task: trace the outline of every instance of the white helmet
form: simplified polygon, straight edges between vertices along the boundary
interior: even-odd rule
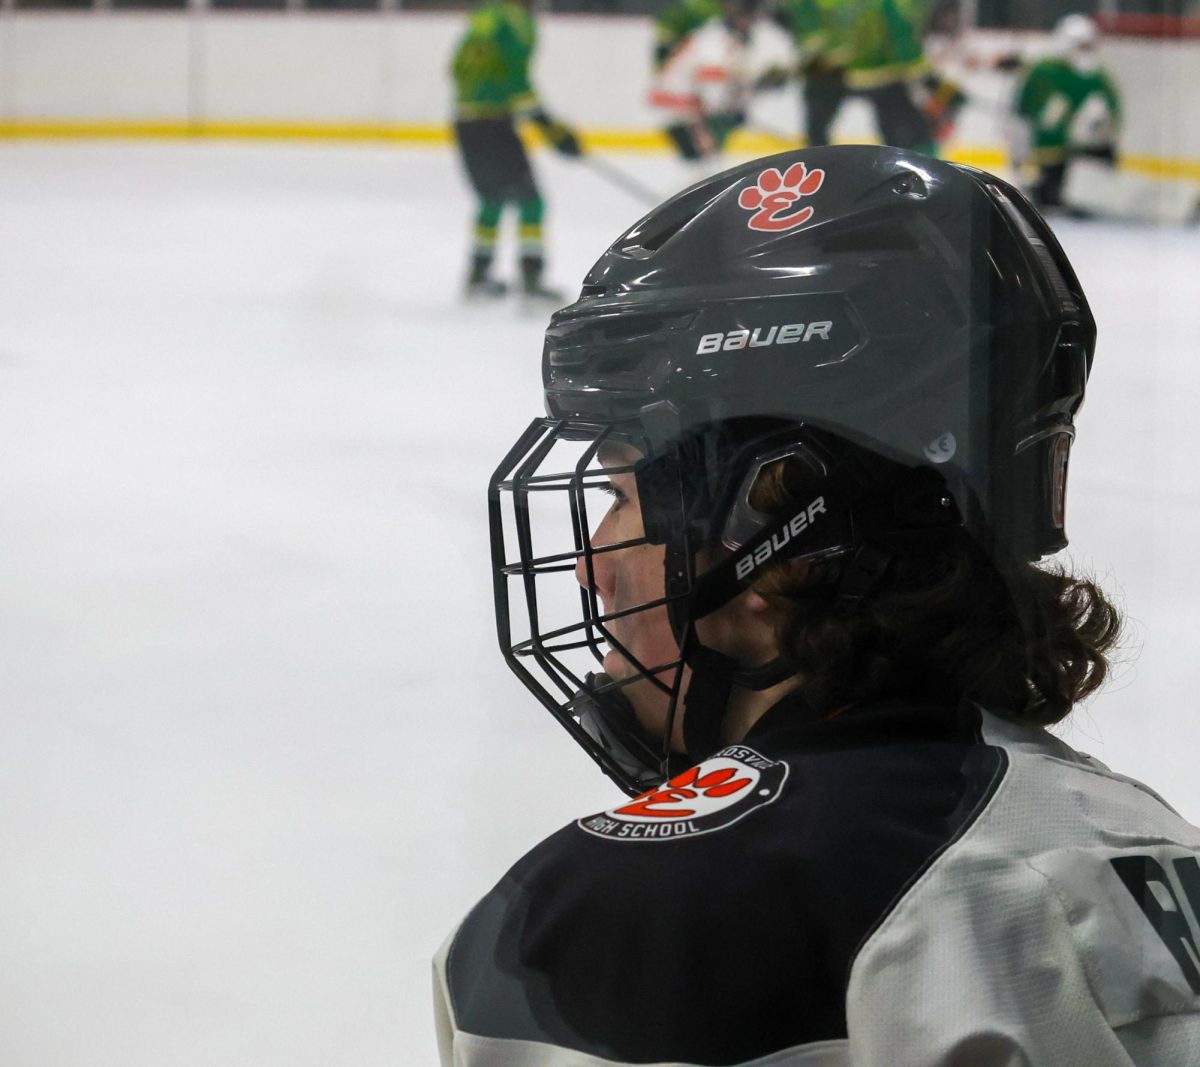
[[[1100,35],[1096,22],[1090,17],[1080,14],[1070,14],[1061,19],[1055,29],[1055,39],[1062,52],[1069,53],[1085,48],[1093,47],[1098,43]]]
[[[1080,71],[1088,72],[1095,71],[1100,63],[1097,52],[1100,36],[1099,28],[1094,20],[1082,14],[1071,14],[1066,16],[1057,24],[1054,34],[1055,52]]]

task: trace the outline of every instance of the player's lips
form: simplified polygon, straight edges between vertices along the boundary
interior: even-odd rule
[[[627,677],[634,673],[635,667],[630,661],[629,656],[637,658],[636,641],[636,634],[623,632],[625,628],[619,625],[619,622],[607,624],[606,628],[612,639],[603,658],[603,665],[606,672],[614,677]]]
[[[604,656],[602,662],[605,673],[614,678],[622,678],[628,675],[631,668],[626,658],[614,650],[610,650]]]

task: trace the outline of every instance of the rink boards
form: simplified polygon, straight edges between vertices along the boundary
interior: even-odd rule
[[[452,104],[447,66],[462,20],[461,14],[377,13],[362,14],[202,12],[188,13],[40,13],[0,11],[0,137],[46,136],[279,138],[445,143]],[[584,129],[593,146],[615,149],[667,148],[658,130],[663,117],[646,103],[653,27],[645,18],[543,15],[534,78],[550,108]],[[1200,82],[1200,39],[1165,40],[1106,38],[1104,59],[1125,94],[1126,121],[1121,145],[1128,163],[1143,172],[1200,180],[1200,114],[1191,88]],[[1015,50],[1029,56],[1047,47],[1044,36],[979,30],[949,52],[948,70],[964,85],[970,98],[948,150],[955,158],[992,168],[1003,165],[1007,103],[1013,93],[1013,78],[986,68],[988,58]],[[749,127],[734,150],[752,153],[777,150],[799,132],[798,98],[793,89],[758,96]],[[842,141],[872,138],[872,118],[863,104],[850,102],[834,132]]]

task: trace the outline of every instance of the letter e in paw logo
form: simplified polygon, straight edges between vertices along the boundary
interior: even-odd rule
[[[615,840],[640,841],[659,841],[705,834],[726,828],[754,811],[771,803],[780,794],[788,772],[787,764],[770,760],[745,746],[735,745],[722,750],[699,765],[677,775],[664,784],[606,812],[577,821],[580,828],[593,835]]]
[[[750,229],[767,232],[783,232],[808,223],[815,213],[813,206],[799,206],[802,198],[813,195],[823,186],[825,171],[818,169],[808,170],[804,162],[796,162],[782,174],[775,168],[767,168],[760,173],[754,186],[743,189],[738,198],[739,207],[754,212],[747,225]]]

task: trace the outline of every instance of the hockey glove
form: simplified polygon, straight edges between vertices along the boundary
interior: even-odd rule
[[[772,66],[765,71],[753,82],[753,91],[766,91],[783,88],[791,77],[791,71],[781,66]]]
[[[929,123],[938,142],[943,142],[949,139],[952,134],[958,115],[967,101],[966,95],[958,84],[935,73],[931,73],[922,79],[921,86],[925,98],[921,109]]]
[[[536,123],[547,140],[556,151],[567,157],[577,158],[583,154],[581,145],[577,135],[572,129],[564,124],[553,119],[545,111],[538,110],[529,117]]]

